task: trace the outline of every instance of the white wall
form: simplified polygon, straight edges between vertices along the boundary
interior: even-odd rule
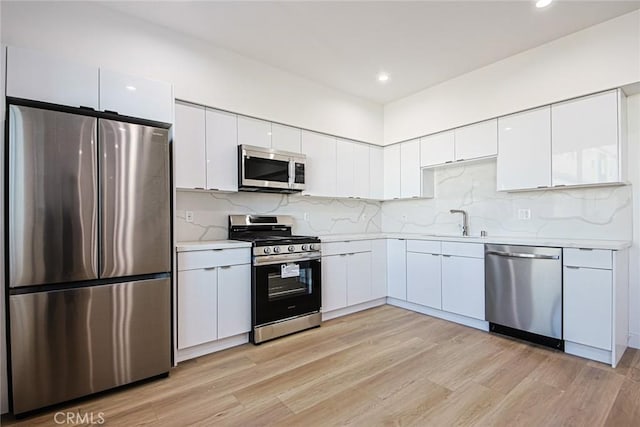
[[[63,56],[141,76],[173,83],[176,98],[344,137],[374,143],[382,143],[383,109],[381,105],[363,100],[241,56],[182,34],[89,2],[27,2],[3,1],[2,38],[5,44],[53,52]]]
[[[4,208],[0,208],[0,281],[1,285],[0,290],[0,413],[6,413],[8,409],[7,361],[6,351],[5,299],[5,292],[4,239]],[[0,121],[2,124],[0,131],[0,201],[4,201],[4,125],[6,104],[5,97],[5,79],[4,75],[5,69],[5,57],[4,50],[0,50]],[[3,15],[2,9],[4,9],[0,0],[0,29]],[[3,45],[3,38],[0,30],[0,47],[0,49]]]
[[[386,105],[384,109],[384,142],[388,144],[549,103],[640,81],[640,11],[635,11],[497,62]]]

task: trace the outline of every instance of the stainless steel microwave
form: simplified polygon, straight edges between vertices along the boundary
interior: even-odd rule
[[[281,151],[268,148],[246,145],[238,145],[238,172],[239,176],[238,187],[239,191],[254,191],[288,193],[298,192],[305,189],[305,154]]]

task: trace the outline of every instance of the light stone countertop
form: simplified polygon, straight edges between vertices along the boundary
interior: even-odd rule
[[[183,252],[205,250],[225,249],[240,248],[249,248],[253,245],[251,242],[232,240],[214,240],[210,241],[190,241],[178,242],[176,246],[176,252]]]
[[[359,234],[341,234],[323,235],[319,236],[322,242],[326,243],[333,242],[359,240],[382,239],[388,238],[395,239],[422,240],[477,243],[509,244],[514,245],[543,246],[570,248],[582,248],[597,249],[620,250],[631,247],[632,243],[631,240],[626,241],[616,240],[606,240],[555,238],[518,237],[500,236],[489,236],[485,237],[473,236],[466,237],[446,235],[404,233],[361,233]]]

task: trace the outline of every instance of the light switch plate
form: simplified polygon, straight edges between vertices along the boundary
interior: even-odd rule
[[[186,211],[185,214],[185,218],[187,223],[193,223],[194,219],[194,215],[193,211]]]
[[[518,219],[521,220],[530,220],[531,218],[531,210],[527,208],[528,209],[518,209]]]

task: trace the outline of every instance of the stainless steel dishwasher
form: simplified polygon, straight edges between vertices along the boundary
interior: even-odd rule
[[[486,320],[490,322],[490,331],[511,336],[561,350],[565,349],[562,337],[562,248],[485,244],[485,308]]]

